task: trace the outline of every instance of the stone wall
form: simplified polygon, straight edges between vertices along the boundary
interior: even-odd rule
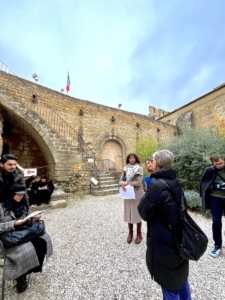
[[[147,116],[128,112],[118,109],[96,104],[89,101],[77,99],[34,83],[16,77],[0,71],[0,84],[9,82],[9,80],[14,81],[16,89],[12,92],[16,93],[17,97],[20,98],[28,91],[24,88],[24,82],[29,89],[30,102],[33,100],[33,95],[35,95],[34,107],[40,107],[41,104],[40,99],[44,100],[47,104],[50,107],[68,123],[73,128],[81,135],[84,140],[95,153],[98,159],[102,159],[102,151],[104,148],[104,144],[109,140],[115,140],[120,144],[122,151],[122,160],[124,164],[127,153],[135,151],[135,143],[139,137],[150,137],[158,141],[164,141],[169,139],[174,136],[175,128],[174,126],[156,120],[152,120]],[[51,122],[51,115],[48,108],[46,111],[46,116],[49,112],[49,120],[47,115],[45,120],[49,125]],[[45,109],[43,106],[43,112]]]
[[[169,112],[159,108],[157,108],[153,106],[149,106],[149,116],[151,119],[155,119],[155,120],[159,119],[159,118],[164,116],[168,114]]]
[[[212,127],[216,126],[217,121],[220,120],[225,119],[225,86],[221,84],[221,86],[202,96],[175,110],[167,115],[158,119],[161,121],[170,124],[177,125],[181,121],[187,122],[196,127]]]
[[[4,135],[2,136],[8,148],[8,152],[18,155],[18,162],[23,167],[41,167],[44,165],[50,165],[45,169],[45,173],[56,182],[63,187],[67,186],[67,183],[73,184],[74,167],[78,165],[80,169],[85,169],[85,162],[76,148],[69,145],[55,132],[36,114],[28,109],[11,96],[3,87],[0,87],[0,106],[3,112],[3,120],[11,124],[10,134]],[[89,180],[87,183],[84,177],[84,181],[89,188]],[[40,171],[40,175],[44,171]]]
[[[39,167],[38,171],[38,175],[42,175],[46,174],[46,167],[45,167],[47,164],[44,158],[42,153],[34,140],[25,132],[24,131],[13,124],[12,123],[13,126],[11,130],[11,134],[10,137],[4,136],[3,137],[4,144],[7,145],[9,154],[10,153],[12,153],[18,157],[18,163],[25,168],[34,168]]]

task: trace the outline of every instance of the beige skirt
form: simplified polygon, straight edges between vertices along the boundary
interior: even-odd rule
[[[142,220],[138,212],[137,208],[140,201],[141,200],[124,200],[124,220],[125,222],[133,224],[140,223]]]

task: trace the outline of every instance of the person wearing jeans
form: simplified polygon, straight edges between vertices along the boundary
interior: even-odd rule
[[[207,209],[211,209],[212,219],[212,229],[214,244],[214,249],[210,250],[209,254],[213,257],[216,257],[221,254],[223,250],[222,247],[222,216],[225,211],[225,174],[224,161],[221,156],[222,155],[217,154],[213,154],[210,158],[213,165],[205,169],[203,173],[200,185],[200,195],[202,199],[202,209],[204,213]]]

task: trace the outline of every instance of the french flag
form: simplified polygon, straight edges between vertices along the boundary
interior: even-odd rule
[[[69,90],[70,92],[70,84],[69,71],[68,73],[67,82],[66,88],[67,94]]]

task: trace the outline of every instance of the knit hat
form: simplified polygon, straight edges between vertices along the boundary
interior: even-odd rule
[[[15,194],[25,194],[25,189],[27,188],[23,185],[17,184],[14,185],[9,188],[9,191]]]

